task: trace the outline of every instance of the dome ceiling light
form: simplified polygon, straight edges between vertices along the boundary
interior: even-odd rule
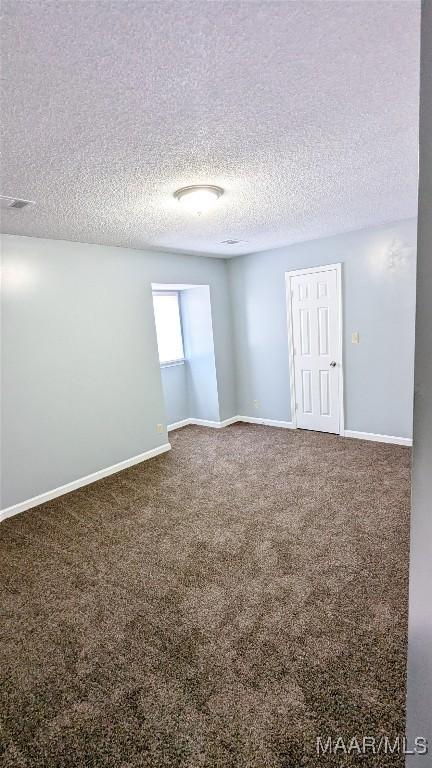
[[[177,189],[173,196],[189,211],[198,215],[204,213],[216,203],[219,197],[223,194],[224,190],[220,187],[212,185],[194,185]]]

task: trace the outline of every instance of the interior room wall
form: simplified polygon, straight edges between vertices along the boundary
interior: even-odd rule
[[[186,369],[188,404],[189,415],[193,418],[214,421],[220,421],[220,412],[215,355],[211,305],[210,290],[208,286],[201,286],[181,291],[180,299]]]
[[[2,240],[4,275],[2,309],[2,508],[6,508],[167,443],[167,433],[157,433],[157,423],[165,424],[165,412],[155,330],[151,288],[151,282],[168,282],[208,284],[211,290],[214,341],[221,419],[235,415],[235,392],[232,374],[233,364],[230,308],[226,269],[223,260],[199,257],[6,235]]]
[[[188,384],[186,367],[187,363],[164,366],[161,366],[161,375],[166,418],[166,424],[169,425],[182,421],[190,417],[188,390]]]
[[[344,309],[345,413],[346,429],[405,437],[411,437],[413,374],[416,223],[411,220],[225,261],[217,259],[5,235],[3,239],[2,371],[3,509],[166,443],[168,435],[156,433],[156,424],[172,423],[185,413],[184,396],[179,397],[172,412],[165,413],[163,390],[172,387],[175,377],[187,376],[187,365],[161,373],[158,360],[151,292],[151,282],[208,284],[210,291],[218,405],[205,412],[188,400],[187,415],[217,421],[240,415],[287,421],[291,420],[289,384],[285,288],[285,270],[342,261],[343,265]],[[360,345],[350,345],[352,331],[360,331]]]
[[[415,297],[416,222],[412,219],[377,228],[363,230],[236,258],[228,262],[236,350],[237,412],[244,416],[291,421],[288,344],[285,286],[285,271],[339,262],[343,264],[345,417],[345,429],[364,432],[410,438],[412,434],[412,418]],[[359,331],[360,344],[351,344],[351,333]]]
[[[420,105],[420,162],[418,226],[418,256],[414,423],[414,441],[412,487],[409,612],[408,660],[407,733],[410,743],[418,736],[424,736],[429,742],[429,754],[407,757],[407,768],[414,765],[430,768],[432,764],[432,604],[431,596],[432,572],[432,356],[431,348],[432,328],[432,1],[428,0],[422,7],[421,76]]]

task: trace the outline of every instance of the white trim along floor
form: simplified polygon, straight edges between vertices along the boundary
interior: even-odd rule
[[[0,522],[8,518],[91,483],[170,450],[170,442],[88,475],[19,503],[0,510]],[[166,426],[168,432],[190,425],[220,429],[235,423],[240,422],[289,429],[295,428],[292,422],[244,416],[236,416],[219,422],[190,418]],[[412,446],[412,439],[403,437],[383,435],[349,430],[345,430],[343,437],[408,446]]]

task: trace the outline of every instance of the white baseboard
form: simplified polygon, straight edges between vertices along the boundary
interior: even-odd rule
[[[152,458],[171,449],[171,445],[167,443],[160,446],[88,475],[77,479],[71,482],[4,509],[0,511],[0,522],[10,517],[77,489],[92,483],[98,480],[115,473]]]
[[[168,425],[167,430],[168,432],[188,425],[200,426],[214,428],[223,428],[232,424],[239,422],[255,424],[290,429],[294,429],[295,428],[292,422],[237,415],[228,419],[219,422],[192,418],[187,419]]]
[[[220,427],[225,427],[238,422],[240,419],[240,417],[238,416],[234,416],[220,422]]]
[[[348,430],[345,430],[344,435],[345,437],[358,439],[370,441],[386,443],[395,444],[406,446],[412,446],[412,439],[403,437],[383,435],[379,434]]]
[[[167,425],[167,431],[170,432],[170,431],[178,429],[191,424],[191,419],[186,419]]]
[[[279,420],[266,419],[262,418],[245,416],[238,416],[236,420],[240,422],[262,425],[280,428],[291,429],[295,428],[292,422],[285,421]]]
[[[191,418],[190,421],[191,425],[206,427],[219,429],[225,426],[224,422],[218,421],[214,421],[201,419]]]
[[[127,468],[152,458],[171,449],[171,445],[167,443],[163,445],[71,482],[22,502],[6,508],[0,511],[0,522],[8,518],[60,496]],[[220,429],[235,423],[240,422],[289,429],[295,428],[292,422],[245,416],[235,416],[219,422],[199,419],[187,419],[168,425],[167,430],[169,431],[189,425],[201,426]],[[345,429],[344,436],[349,438],[407,446],[412,446],[412,439],[408,438],[355,431]]]
[[[188,425],[203,426],[203,427],[216,428],[218,429],[223,428],[238,421],[239,419],[238,415],[222,421],[215,421],[192,418],[190,418],[171,424],[166,427],[168,432]]]
[[[342,436],[365,440],[408,446],[412,446],[412,439],[396,436],[392,436],[348,430],[345,430]],[[235,421],[269,426],[290,429],[297,429],[292,422],[245,416],[236,416]]]

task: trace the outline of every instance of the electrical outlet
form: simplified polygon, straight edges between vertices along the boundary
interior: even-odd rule
[[[354,331],[351,336],[351,340],[352,344],[359,344],[359,333],[358,331]]]
[[[253,399],[253,405],[255,409],[258,409],[259,407],[259,400],[255,399],[254,401]]]
[[[164,428],[162,424],[158,423],[156,427],[156,429],[158,433],[162,433],[164,432]]]

